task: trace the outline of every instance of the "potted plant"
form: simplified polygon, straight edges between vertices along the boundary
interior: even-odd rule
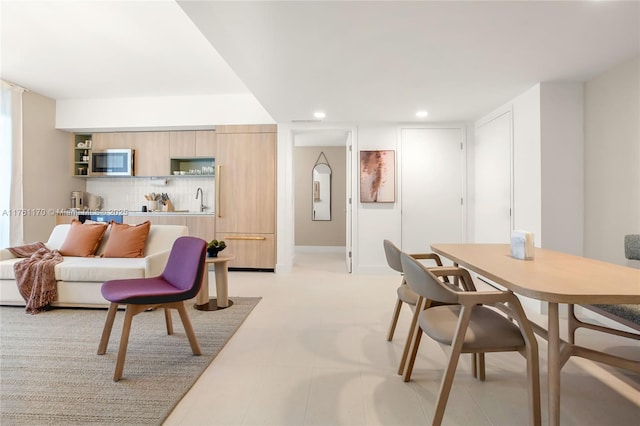
[[[217,257],[218,253],[226,248],[226,243],[222,240],[219,241],[215,239],[208,243],[207,248],[207,252],[209,257]]]

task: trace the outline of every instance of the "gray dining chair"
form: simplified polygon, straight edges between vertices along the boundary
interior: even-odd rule
[[[403,304],[407,304],[414,313],[409,328],[408,333],[398,369],[398,374],[402,374],[405,367],[406,361],[409,351],[409,347],[417,326],[417,321],[416,306],[420,297],[408,287],[403,276],[401,283],[396,291],[397,295],[397,299],[387,337],[387,341],[392,341]],[[387,262],[390,268],[398,272],[402,275],[402,267],[400,258],[401,250],[389,240],[384,240],[383,245]],[[421,260],[431,260],[435,262],[435,266],[443,266],[440,257],[434,253],[411,254],[414,259]],[[476,371],[475,367],[476,361],[474,357],[473,361],[474,369],[474,376]]]
[[[422,304],[416,311],[416,307],[419,299],[422,300],[417,294],[410,289],[403,276],[400,286],[397,289],[397,299],[387,337],[387,341],[392,341],[397,323],[403,303],[408,305],[414,313],[409,328],[408,333],[398,369],[397,374],[402,375],[405,369],[409,348],[417,327],[418,310],[427,308]],[[395,244],[388,240],[384,240],[383,245],[388,265],[394,270],[398,272],[402,275],[402,267],[400,259],[401,251]],[[485,379],[485,366],[484,354],[472,354],[472,371],[473,377],[478,378],[483,382]],[[419,254],[410,254],[413,258],[420,261],[431,260],[435,262],[435,267],[440,267],[443,265],[440,256],[434,253],[421,253]],[[473,286],[471,289],[476,290]]]
[[[418,300],[418,295],[407,286],[403,276],[401,282],[397,290],[397,299],[393,313],[391,323],[387,335],[387,341],[392,341],[399,317],[403,304],[407,304],[413,311]],[[400,258],[401,250],[393,243],[389,240],[384,239],[383,245],[388,266],[402,275],[402,267]],[[434,253],[427,253],[423,254],[412,254],[411,256],[417,259],[424,260],[433,260],[437,266],[443,266],[440,257]]]
[[[432,425],[441,425],[459,359],[461,353],[476,353],[518,351],[527,359],[529,425],[541,425],[538,347],[533,330],[517,297],[511,291],[462,291],[455,285],[442,281],[442,276],[472,282],[469,272],[462,268],[453,267],[427,268],[407,254],[402,252],[401,259],[402,267],[407,284],[416,294],[425,299],[428,305],[431,301],[447,304],[423,309],[419,315],[418,323],[422,332],[441,344],[451,347],[449,359],[441,383]],[[414,364],[422,333],[418,331],[414,337],[408,366],[409,376]],[[505,316],[488,306],[497,308],[509,317]]]
[[[576,315],[576,311],[573,304],[568,304],[568,340],[570,344],[575,344],[576,333],[577,329],[583,328],[628,338],[636,340],[640,340],[640,304],[589,304],[581,305],[583,308],[588,309],[636,331],[634,332],[599,324],[587,319],[581,319]],[[636,262],[640,261],[640,234],[630,234],[624,236],[624,247],[625,257],[628,261],[630,267],[636,266],[631,262]]]

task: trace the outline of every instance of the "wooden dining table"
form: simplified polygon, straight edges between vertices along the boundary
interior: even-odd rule
[[[560,425],[560,370],[571,356],[577,356],[639,372],[640,366],[638,362],[568,343],[560,338],[559,327],[559,304],[640,304],[640,270],[587,258],[536,247],[533,260],[522,260],[511,257],[509,244],[433,244],[431,247],[434,252],[498,284],[519,295],[542,301],[548,304],[547,328],[532,323],[537,333],[548,340],[548,377],[549,425]]]

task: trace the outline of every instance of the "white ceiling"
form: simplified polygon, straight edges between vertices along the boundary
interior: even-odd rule
[[[324,110],[327,114],[326,122],[412,122],[418,109],[429,110],[427,121],[441,122],[474,120],[541,81],[584,81],[624,61],[640,55],[640,1],[498,2],[449,1],[437,2],[246,2],[186,1],[30,2],[1,0],[1,64],[2,78],[56,99],[252,93],[277,122],[313,119],[313,111]]]
[[[149,1],[13,1],[1,0],[1,66],[2,78],[54,99],[75,99],[249,93],[246,87],[173,0]]]

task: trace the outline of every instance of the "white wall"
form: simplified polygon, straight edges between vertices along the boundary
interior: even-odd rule
[[[584,197],[584,158],[583,83],[542,83],[540,96],[541,102],[541,217],[543,238],[541,242],[543,247],[554,250],[577,255],[583,255]]]
[[[513,115],[513,228],[534,232],[536,246],[580,255],[582,250],[583,184],[583,92],[581,83],[545,83],[534,86],[487,116],[496,115],[507,109],[512,109]]]
[[[585,256],[624,265],[623,236],[630,233],[640,233],[640,59],[636,57],[588,81],[585,86],[585,204],[584,249]]]
[[[100,99],[74,99],[57,101],[56,128],[72,131],[93,131],[158,130],[210,128],[214,125],[233,124],[274,124],[274,121],[253,95],[246,94],[230,95],[151,97]]]
[[[55,209],[67,209],[70,205],[70,192],[74,190],[85,190],[85,179],[71,177],[71,134],[54,128],[56,112],[54,100],[30,91],[23,93],[23,206],[27,212],[39,212],[35,215],[24,216],[24,242],[46,241],[55,225]]]
[[[398,176],[399,164],[399,126],[391,125],[381,126],[359,126],[357,140],[353,148],[353,178],[357,189],[353,193],[354,217],[354,254],[353,273],[380,273],[389,271],[384,253],[382,242],[385,238],[399,243],[401,239],[401,204],[399,198],[399,186],[396,187],[396,203],[359,203],[359,150],[396,150],[396,176]],[[397,178],[395,185],[399,185]]]
[[[277,177],[276,181],[277,191],[276,217],[277,225],[277,233],[276,237],[277,251],[276,272],[288,273],[293,268],[294,250],[294,226],[295,220],[294,215],[295,209],[293,191],[294,186],[293,177],[293,160],[294,140],[293,129],[291,124],[278,124],[277,130],[278,134],[277,139]]]

